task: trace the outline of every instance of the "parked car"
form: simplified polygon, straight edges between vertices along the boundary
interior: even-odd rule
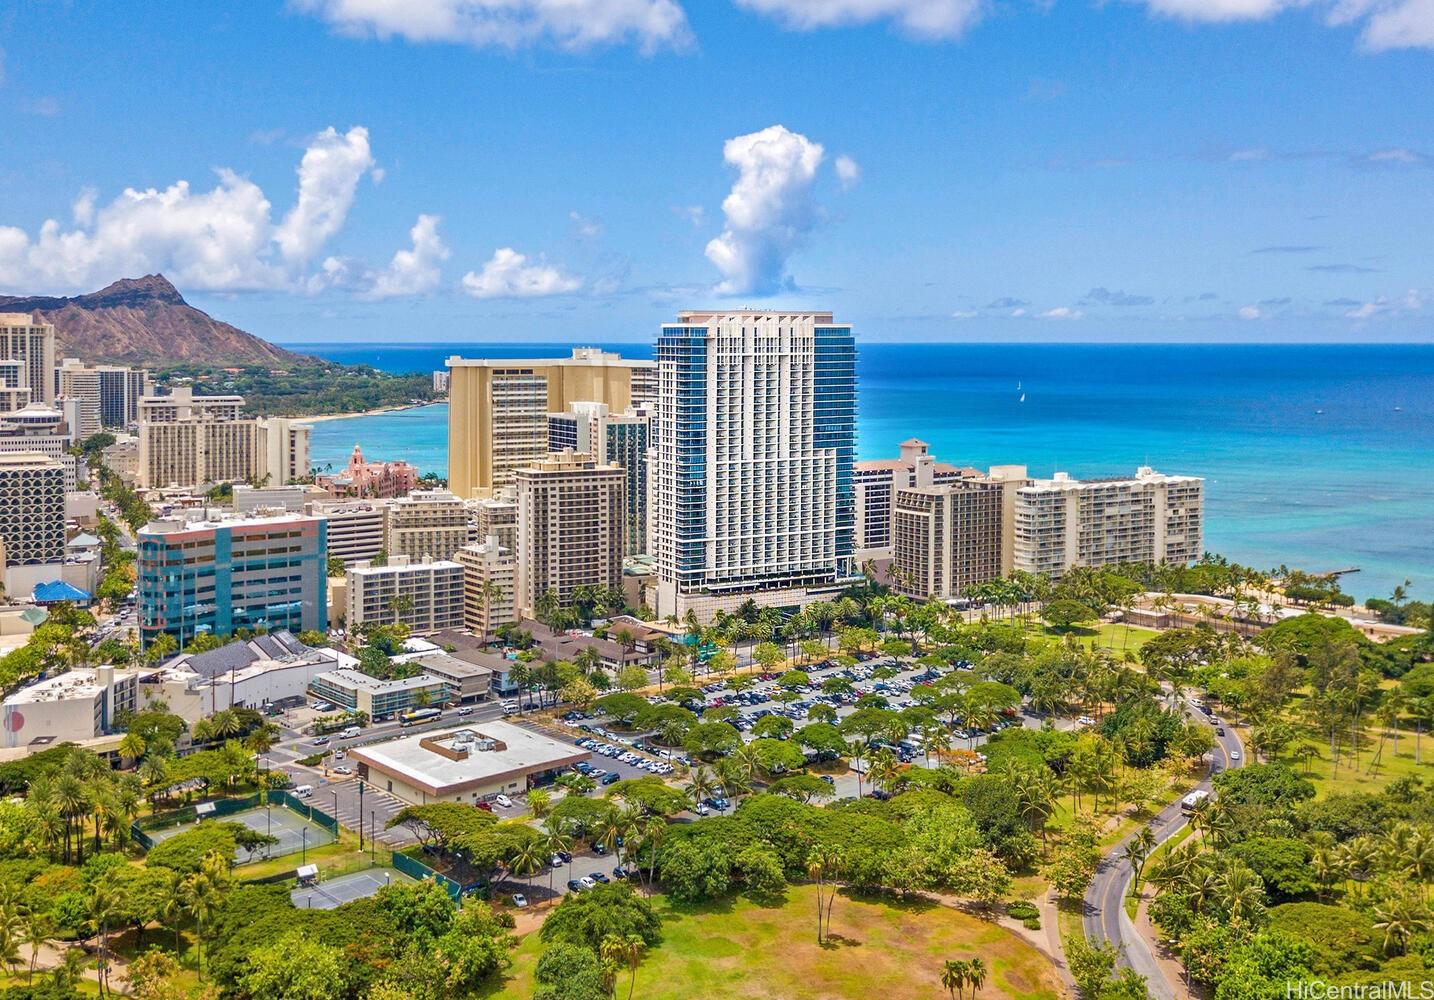
[[[600,872],[594,872],[590,877],[597,883],[608,884],[612,881],[608,876]]]
[[[511,808],[513,804],[512,800],[505,794],[498,794],[495,798],[495,802],[500,806],[504,808]]]
[[[565,863],[560,854],[555,854],[550,857],[549,862],[550,867],[555,868],[560,867]]]
[[[583,876],[578,881],[584,890],[588,890],[596,888],[596,883],[592,877],[588,876]]]
[[[569,879],[566,884],[569,891],[574,892],[580,892],[585,889],[580,880],[574,879]]]
[[[329,736],[319,736],[312,739],[312,744],[316,746],[325,746],[329,744],[330,740]]]
[[[529,905],[526,896],[521,893],[514,893],[511,897],[512,905],[516,908],[525,908]]]
[[[621,780],[621,775],[616,773],[610,773],[603,776],[600,783],[605,786],[609,786]]]
[[[345,776],[354,774],[352,767],[346,766],[339,766],[333,769],[334,773],[338,775],[343,775]]]

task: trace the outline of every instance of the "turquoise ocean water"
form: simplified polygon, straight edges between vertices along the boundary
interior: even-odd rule
[[[1434,598],[1434,345],[1129,345],[859,344],[859,452],[862,458],[893,457],[901,440],[918,435],[942,461],[971,465],[1026,464],[1039,477],[1061,469],[1079,477],[1128,473],[1141,464],[1207,478],[1206,548],[1259,567],[1283,563],[1313,570],[1361,568],[1344,586],[1359,597],[1382,596],[1408,576],[1418,597]],[[408,411],[315,424],[313,448],[315,464],[343,465],[355,442],[372,458],[407,458],[425,471],[446,472],[446,406],[436,405]],[[285,345],[347,363],[363,363],[398,372],[437,370],[450,354],[499,357],[566,355],[566,345],[466,344],[417,345]],[[608,347],[634,357],[651,356],[649,344],[615,344]]]

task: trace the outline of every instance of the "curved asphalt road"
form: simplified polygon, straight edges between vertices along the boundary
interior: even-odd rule
[[[1133,874],[1133,868],[1123,854],[1130,837],[1120,842],[1100,863],[1085,896],[1084,930],[1088,939],[1096,943],[1108,941],[1116,945],[1120,964],[1133,969],[1146,978],[1150,995],[1157,1000],[1174,1000],[1178,992],[1166,979],[1152,951],[1151,944],[1137,932],[1123,905]],[[1211,790],[1211,778],[1228,767],[1240,767],[1245,763],[1243,748],[1233,729],[1227,726],[1225,737],[1217,736],[1209,776],[1197,785],[1196,789]],[[1157,846],[1164,843],[1181,830],[1189,820],[1182,814],[1180,800],[1175,800],[1148,823],[1155,834]],[[1208,718],[1191,704],[1190,713],[1194,719],[1208,722]],[[1231,759],[1231,752],[1239,752],[1239,759]]]

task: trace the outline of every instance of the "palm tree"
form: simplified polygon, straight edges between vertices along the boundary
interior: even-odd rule
[[[38,957],[38,952],[54,934],[53,922],[48,913],[38,910],[32,910],[25,915],[22,931],[22,942],[30,949],[29,974],[29,982],[33,983],[33,979]]]
[[[572,839],[555,826],[546,826],[544,835],[541,839],[542,848],[549,860],[561,852],[569,850],[572,844]],[[550,879],[550,892],[556,894],[553,884],[555,868],[551,864],[549,869]]]
[[[1130,861],[1134,874],[1134,886],[1138,893],[1145,863],[1155,846],[1155,835],[1149,826],[1144,826],[1131,837],[1125,848],[1125,857]]]
[[[133,762],[138,762],[143,758],[146,748],[145,738],[138,731],[130,731],[125,734],[120,743],[118,748],[120,756]]]
[[[650,853],[649,864],[649,873],[646,890],[650,896],[655,879],[655,870],[659,845],[667,830],[668,824],[665,817],[655,815],[647,818],[644,822],[641,829],[641,835]]]
[[[646,947],[646,941],[639,935],[634,933],[618,940],[618,946],[615,950],[618,958],[627,966],[631,974],[629,993],[629,1000],[631,1000],[635,986],[635,980],[636,972]]]
[[[490,645],[491,604],[495,601],[501,600],[503,596],[502,588],[496,581],[490,579],[482,582],[478,589],[478,596],[482,599],[484,612],[483,621],[484,626],[481,638],[485,649]]]
[[[1374,926],[1383,933],[1383,947],[1386,953],[1396,949],[1399,955],[1405,954],[1409,941],[1417,935],[1429,931],[1432,925],[1428,910],[1419,902],[1408,896],[1401,896],[1391,901],[1375,905],[1375,915],[1378,919]]]
[[[694,803],[700,803],[711,796],[717,785],[704,765],[698,764],[692,772],[686,787],[685,791]]]
[[[815,849],[808,855],[806,864],[808,876],[817,886],[817,940],[819,945],[823,943],[824,937],[823,933],[824,913],[823,899],[825,868],[824,858],[819,850]]]
[[[509,860],[509,870],[520,877],[527,877],[529,891],[531,891],[531,877],[540,871],[548,856],[544,853],[543,838],[539,836],[526,839]]]
[[[972,990],[973,999],[979,990],[985,983],[987,976],[987,970],[983,959],[978,956],[967,961],[967,981]]]
[[[962,960],[947,960],[944,965],[941,977],[942,985],[947,988],[953,998],[959,994],[964,994],[964,988],[967,983],[967,963]]]
[[[110,970],[109,935],[110,923],[116,918],[120,907],[120,900],[115,890],[102,881],[98,883],[91,889],[90,904],[90,917],[98,930],[99,938],[99,946],[97,958],[97,968],[101,997],[105,992]]]
[[[185,876],[181,884],[181,892],[185,910],[196,923],[197,970],[200,981],[204,979],[203,943],[208,924],[217,911],[221,900],[221,890],[206,872],[198,871]]]

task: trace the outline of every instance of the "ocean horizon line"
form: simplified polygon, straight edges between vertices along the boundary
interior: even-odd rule
[[[869,346],[993,347],[1010,348],[1035,347],[1191,347],[1214,348],[1419,348],[1434,349],[1434,341],[1385,340],[1251,341],[1219,340],[994,340],[863,339],[858,333],[858,341]],[[269,340],[273,345],[288,349],[307,347],[337,348],[348,347],[383,347],[390,350],[419,349],[476,344],[487,346],[524,346],[579,347],[595,345],[651,345],[652,340],[599,338],[590,340],[461,340],[404,341],[359,339],[325,341]]]

